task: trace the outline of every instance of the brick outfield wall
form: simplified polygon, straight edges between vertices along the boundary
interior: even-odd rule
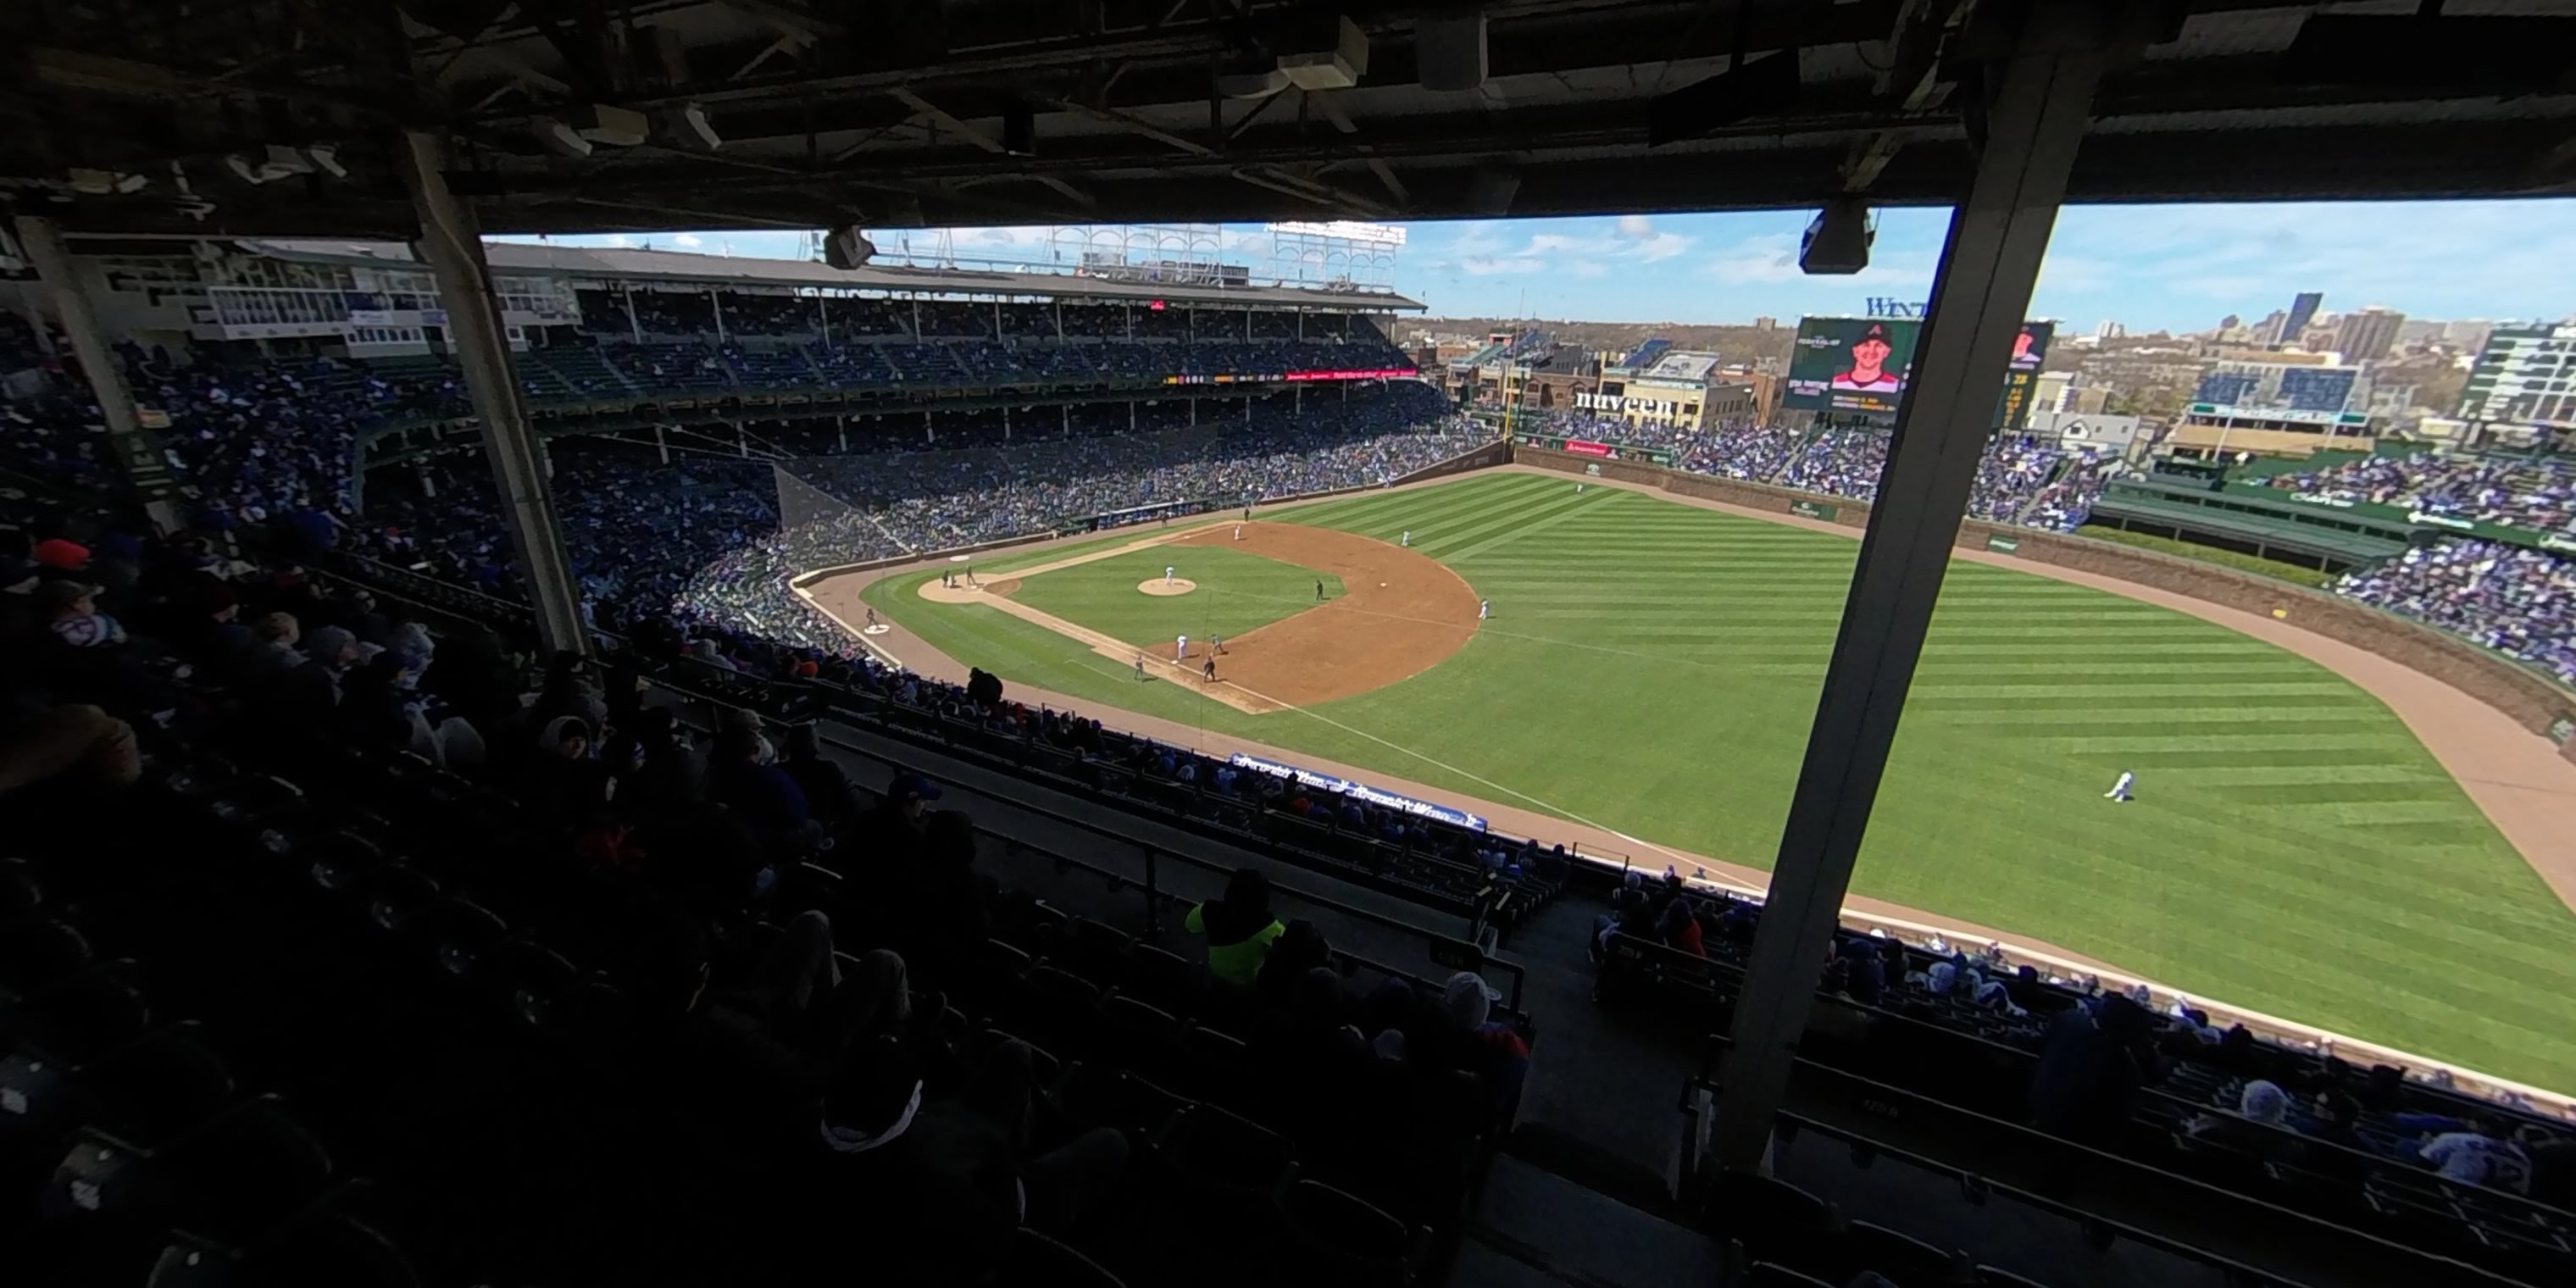
[[[2092,539],[1970,520],[1963,523],[1956,546],[1983,551],[1990,536],[2004,536],[2018,543],[2014,557],[2098,574],[2265,616],[2282,609],[2287,622],[2390,659],[2453,686],[2505,714],[2532,733],[2545,735],[2554,721],[2576,716],[2576,696],[2544,677],[2449,634],[2332,595],[2254,574]],[[1685,473],[1633,462],[1608,461],[1515,444],[1515,462],[1579,475],[1598,465],[1598,476],[1752,509],[1785,514],[1799,501],[1835,507],[1834,524],[1858,530],[1868,524],[1869,503],[1761,484]],[[2576,738],[2559,747],[2561,756],[2576,762]]]

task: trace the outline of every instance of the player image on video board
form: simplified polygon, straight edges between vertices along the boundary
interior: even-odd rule
[[[1793,349],[1783,402],[1789,408],[1893,417],[1900,401],[1913,358],[1919,324],[1909,320],[1803,318]]]
[[[1888,370],[1886,364],[1895,352],[1883,325],[1873,325],[1849,347],[1847,365],[1830,379],[1829,388],[1836,392],[1898,394],[1902,388],[1901,373]]]

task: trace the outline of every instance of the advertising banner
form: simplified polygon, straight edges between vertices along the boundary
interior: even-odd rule
[[[1986,549],[1991,552],[2005,554],[2018,553],[2019,539],[2000,535],[1989,535],[1986,540]]]
[[[1667,467],[1675,465],[1676,455],[1670,450],[1631,444],[1610,443],[1545,435],[1527,434],[1522,438],[1532,446],[1603,459],[1644,462]]]
[[[1830,521],[1838,515],[1838,506],[1803,500],[1792,501],[1790,512],[1795,515],[1812,519]]]
[[[1457,809],[1377,789],[1354,780],[1319,773],[1296,766],[1236,752],[1228,758],[1231,765],[1294,782],[1303,787],[1342,795],[1418,817],[1430,818],[1482,831],[1487,827],[1486,821],[1479,816]]]
[[[1379,369],[1316,370],[1264,373],[1176,374],[1163,376],[1160,383],[1168,386],[1208,384],[1325,382],[1376,379],[1411,378],[1419,374],[1414,368],[1383,368]]]

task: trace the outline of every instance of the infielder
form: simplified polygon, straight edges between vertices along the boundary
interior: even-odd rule
[[[1490,615],[1490,599],[1482,599],[1480,602],[1479,621],[1487,620]]]
[[[2112,787],[2104,795],[2105,799],[2111,799],[2125,804],[2132,800],[2132,789],[2135,779],[2134,773],[2124,770],[2119,775]]]
[[[1173,583],[1175,570],[1174,566],[1166,566],[1165,582],[1167,586]]]
[[[1233,535],[1233,539],[1238,542],[1242,540],[1243,532],[1243,527],[1241,522],[1234,526]]]
[[[1400,546],[1409,548],[1410,540],[1410,534],[1409,530],[1405,530],[1402,534],[1400,542]]]
[[[1185,659],[1188,639],[1185,633],[1177,637],[1176,646],[1176,663]]]
[[[1134,668],[1135,678],[1139,681],[1143,681],[1147,678],[1145,653],[1140,649],[1136,654],[1134,661]]]
[[[1208,652],[1211,657],[1218,653],[1222,652],[1222,636],[1211,635]]]

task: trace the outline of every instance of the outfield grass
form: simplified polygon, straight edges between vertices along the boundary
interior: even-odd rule
[[[1180,634],[1202,643],[1212,635],[1233,637],[1314,607],[1316,583],[1323,582],[1328,598],[1343,594],[1341,580],[1329,574],[1222,546],[1153,547],[1027,577],[1012,597],[1029,606],[1140,646],[1167,650]],[[1163,597],[1141,593],[1139,583],[1160,579],[1168,566],[1198,587],[1185,595]]]
[[[2047,940],[2198,993],[2541,1085],[2576,1088],[2576,921],[2385,705],[2316,663],[2190,616],[2067,583],[1977,564],[1953,563],[1853,884],[1857,892]],[[1613,828],[1649,841],[1767,868],[1776,847],[1858,545],[1850,539],[1536,475],[1502,474],[1303,507],[1286,518],[1391,540],[1410,528],[1415,550],[1452,566],[1495,611],[1461,653],[1403,684],[1299,712],[1246,716],[1171,684],[1151,684],[1059,637],[986,608],[926,604],[903,579],[874,586],[866,597],[945,652],[1016,681]],[[2122,807],[2100,797],[2122,768],[2139,774],[2137,802]]]

